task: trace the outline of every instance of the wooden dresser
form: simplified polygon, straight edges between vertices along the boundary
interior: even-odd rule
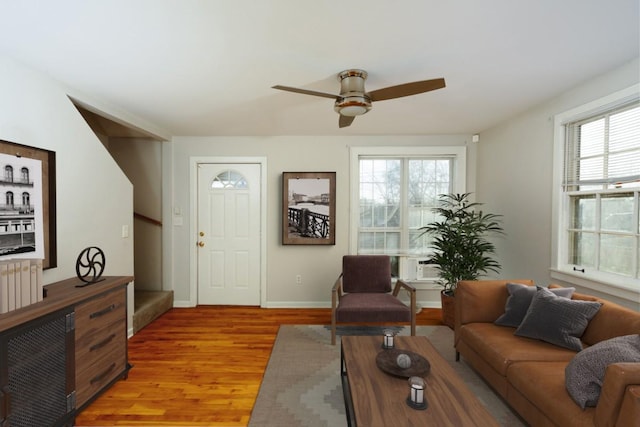
[[[127,376],[129,368],[127,356],[127,284],[134,279],[130,276],[110,276],[97,283],[82,287],[75,287],[83,283],[76,278],[69,279],[45,286],[46,296],[43,301],[0,316],[0,425],[18,426],[45,425],[72,425],[75,415],[116,381]],[[43,375],[48,381],[42,381]]]

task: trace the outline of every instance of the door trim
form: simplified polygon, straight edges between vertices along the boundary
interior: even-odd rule
[[[190,286],[190,291],[189,300],[190,306],[195,307],[198,301],[198,288],[197,283],[198,273],[197,268],[198,254],[197,250],[198,198],[197,186],[198,182],[198,176],[197,169],[199,164],[210,164],[214,163],[221,164],[256,164],[260,165],[260,253],[260,307],[266,307],[266,300],[267,254],[266,250],[267,232],[266,224],[267,212],[267,157],[190,157],[190,203],[191,207],[190,212],[190,232],[189,243],[191,248],[189,253],[190,265],[190,276],[189,280]]]

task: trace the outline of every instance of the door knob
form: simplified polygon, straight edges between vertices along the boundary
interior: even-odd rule
[[[205,245],[205,243],[201,241],[199,243],[198,241],[198,246],[200,247],[204,247]]]

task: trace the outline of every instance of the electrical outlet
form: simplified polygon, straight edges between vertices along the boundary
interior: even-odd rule
[[[296,284],[302,284],[302,279],[301,275],[297,274],[299,275],[296,275]]]

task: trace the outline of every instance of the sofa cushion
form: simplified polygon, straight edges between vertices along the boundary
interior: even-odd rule
[[[571,300],[557,296],[545,288],[538,287],[525,317],[520,325],[515,331],[515,335],[542,340],[562,347],[577,351],[583,350],[580,339],[589,322],[596,314],[603,304],[598,302]]]
[[[505,312],[494,322],[498,325],[514,327],[518,327],[524,318],[536,292],[537,288],[533,286],[529,286],[515,283],[507,283],[506,285],[509,295],[505,307]],[[568,288],[555,288],[550,290],[553,294],[570,299],[576,288],[570,287]]]
[[[391,291],[391,274],[390,257],[386,255],[344,255],[343,260],[342,271],[343,291],[349,293],[361,292],[366,293],[373,293],[375,292],[386,293]]]
[[[640,362],[640,334],[635,334],[613,338],[596,344],[576,354],[567,366],[565,372],[565,381],[567,390],[575,402],[583,409],[588,406],[597,406],[607,366],[614,363],[627,362]]]
[[[340,322],[407,322],[411,321],[411,309],[400,300],[390,294],[382,293],[356,293],[343,295],[336,310],[336,320]]]
[[[480,356],[497,372],[502,376],[506,376],[507,369],[512,363],[524,361],[563,361],[566,365],[574,356],[576,352],[537,340],[514,336],[514,328],[498,326],[491,323],[472,323],[464,325],[459,329],[460,339]]]

